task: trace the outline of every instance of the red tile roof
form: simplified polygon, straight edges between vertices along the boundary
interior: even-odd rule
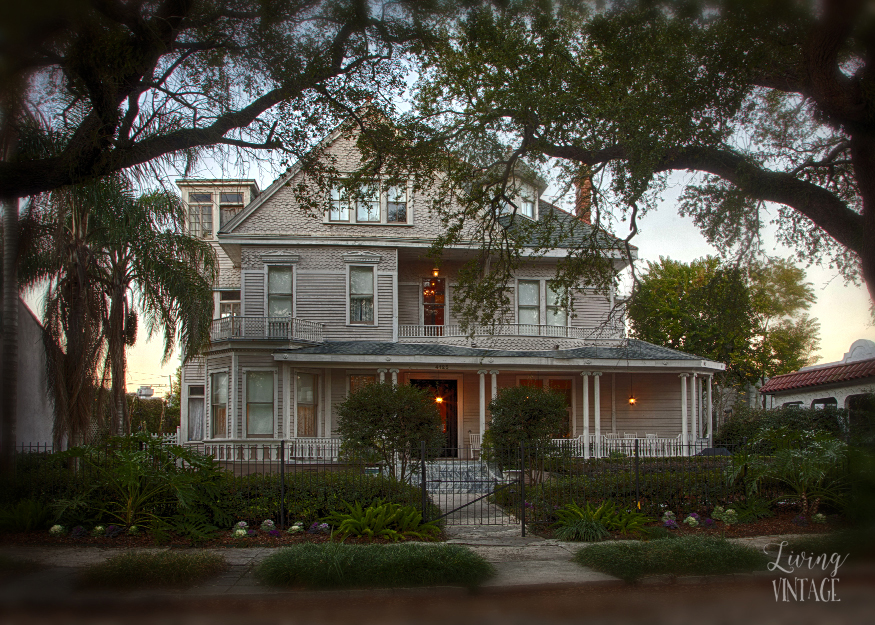
[[[801,388],[838,383],[875,376],[875,359],[869,359],[845,364],[841,364],[805,371],[800,371],[776,376],[772,378],[761,388],[760,392],[769,394]]]

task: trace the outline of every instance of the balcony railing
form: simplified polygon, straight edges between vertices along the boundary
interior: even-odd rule
[[[462,337],[471,335],[478,336],[526,336],[577,339],[584,340],[607,339],[623,339],[625,335],[623,325],[609,325],[593,327],[560,326],[528,324],[501,324],[493,326],[474,326],[467,332],[463,332],[462,326],[454,324],[446,325],[399,325],[399,338],[410,338]]]
[[[315,343],[323,343],[323,324],[296,318],[286,317],[268,317],[230,316],[212,321],[211,329],[211,341],[241,340],[301,341]]]

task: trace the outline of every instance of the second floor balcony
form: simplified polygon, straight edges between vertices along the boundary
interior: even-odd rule
[[[590,327],[503,323],[492,326],[476,325],[468,328],[466,333],[459,324],[435,325],[400,325],[398,334],[401,341],[413,339],[435,339],[477,337],[538,337],[548,339],[570,339],[584,342],[613,341],[625,341],[625,331],[622,324],[614,323]]]
[[[228,316],[213,321],[211,325],[211,341],[215,342],[233,340],[287,341],[294,342],[319,343],[324,342],[323,333],[324,324],[296,318],[288,317]]]

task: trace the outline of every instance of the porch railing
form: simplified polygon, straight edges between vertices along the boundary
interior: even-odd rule
[[[216,460],[224,462],[279,462],[282,454],[286,463],[323,461],[328,462],[335,462],[339,461],[341,440],[336,438],[307,437],[303,438],[286,439],[281,447],[278,440],[269,439],[262,441],[211,442],[207,441],[202,444],[202,451]]]
[[[635,452],[636,440],[638,444],[638,456],[643,457],[667,457],[680,456],[688,454],[693,455],[708,447],[709,443],[707,439],[701,439],[691,440],[685,447],[679,437],[667,437],[647,436],[643,437],[606,435],[596,436],[590,433],[588,450],[583,435],[573,438],[553,439],[553,443],[565,450],[569,450],[571,457],[586,458],[608,457],[612,455],[632,456]],[[481,435],[471,433],[469,437],[469,444],[473,452],[478,453],[481,448]]]
[[[455,324],[445,325],[399,325],[399,338],[410,338],[462,337],[471,335],[478,336],[530,336],[556,338],[564,338],[585,340],[606,339],[623,339],[625,335],[623,326],[618,324],[592,327],[561,326],[528,324],[501,324],[494,326],[476,325],[470,328],[468,332],[464,332],[461,325]]]
[[[319,343],[323,342],[323,332],[324,324],[316,322],[290,317],[278,317],[230,316],[212,321],[211,327],[211,341],[236,340],[268,340],[283,341],[292,340]]]

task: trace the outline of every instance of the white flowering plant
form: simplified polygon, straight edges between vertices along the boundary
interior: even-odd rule
[[[275,529],[275,525],[274,521],[270,519],[267,519],[262,522],[261,527],[262,531],[269,531]]]
[[[139,528],[135,525],[133,525],[128,528],[127,533],[130,535],[135,536],[139,534],[140,532]]]
[[[245,538],[248,536],[248,532],[246,528],[242,527],[238,527],[233,530],[232,535],[235,538]]]
[[[54,536],[62,536],[66,534],[66,529],[61,525],[57,524],[50,527],[49,533]]]
[[[297,521],[292,525],[288,528],[287,533],[292,534],[304,533],[304,525],[302,521]]]
[[[825,515],[821,513],[817,513],[812,516],[812,522],[816,524],[824,524],[828,521]]]
[[[248,527],[248,523],[245,521],[240,521],[235,524],[234,528],[237,529],[241,529],[246,530]]]
[[[91,534],[96,537],[104,535],[106,530],[104,526],[102,525],[97,525],[92,529]]]

